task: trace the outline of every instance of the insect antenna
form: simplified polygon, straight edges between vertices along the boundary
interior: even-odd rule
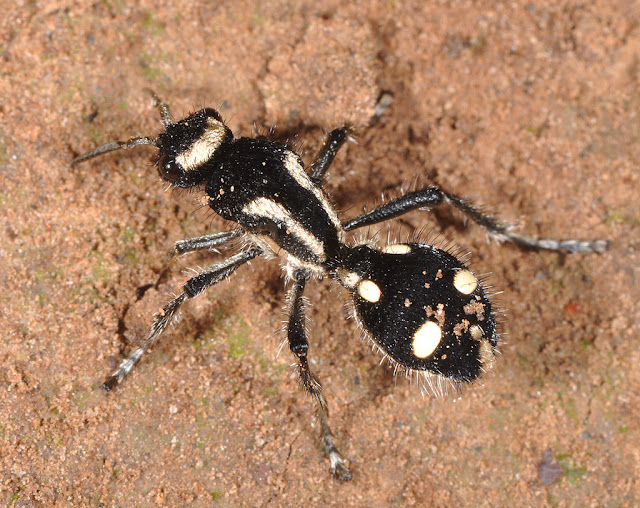
[[[130,149],[140,145],[145,145],[158,146],[156,139],[145,137],[135,137],[125,142],[117,141],[111,142],[98,147],[95,149],[76,158],[71,162],[71,167],[77,164],[101,155],[113,151],[124,149]]]

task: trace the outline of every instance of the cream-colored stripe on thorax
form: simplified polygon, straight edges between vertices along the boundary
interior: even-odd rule
[[[294,219],[286,208],[280,204],[270,199],[263,197],[258,197],[249,203],[243,208],[243,212],[249,215],[257,217],[263,217],[275,221],[279,221],[284,223],[287,229],[287,233],[294,235],[302,243],[322,262],[326,259],[323,242],[307,230],[304,226]]]
[[[288,172],[296,181],[300,186],[312,192],[316,198],[321,204],[325,212],[338,232],[339,239],[342,241],[344,235],[341,223],[334,209],[324,194],[310,179],[303,167],[298,156],[288,150],[283,162],[285,167]]]

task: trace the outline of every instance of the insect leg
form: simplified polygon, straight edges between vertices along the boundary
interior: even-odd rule
[[[323,177],[333,161],[337,153],[346,140],[348,131],[347,127],[342,127],[332,130],[329,134],[323,146],[310,167],[311,172],[310,175],[312,181],[317,185],[321,185]]]
[[[172,321],[181,305],[188,299],[196,297],[210,287],[230,276],[237,268],[263,253],[262,249],[254,247],[213,265],[187,281],[183,286],[182,292],[168,303],[155,317],[147,338],[140,347],[130,354],[104,382],[102,388],[109,391],[118,385],[140,359],[144,352],[148,350]]]
[[[322,388],[320,382],[310,370],[307,357],[308,343],[306,336],[303,293],[308,275],[299,271],[294,274],[295,279],[290,295],[288,330],[288,337],[290,349],[298,359],[298,374],[301,385],[313,398],[316,402],[318,415],[321,425],[321,433],[325,452],[330,461],[331,472],[338,480],[347,481],[352,478],[352,473],[345,464],[343,459],[333,443],[332,433],[328,423],[328,409],[326,401],[322,393]]]
[[[459,197],[432,186],[427,188],[409,193],[382,205],[345,223],[343,227],[347,231],[385,221],[416,209],[427,208],[445,203],[459,210],[487,231],[490,235],[498,240],[511,242],[524,249],[561,251],[568,252],[602,252],[608,249],[609,243],[605,241],[592,241],[541,239],[517,234],[512,232],[513,227],[498,220],[491,215],[485,213]]]
[[[175,243],[173,248],[168,253],[167,258],[170,260],[177,256],[201,250],[215,250],[215,248],[240,236],[244,233],[244,229],[238,228],[238,229],[182,240]]]

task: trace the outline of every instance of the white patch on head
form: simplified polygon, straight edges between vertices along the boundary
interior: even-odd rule
[[[479,340],[483,337],[483,332],[482,328],[478,325],[474,324],[470,326],[469,331],[469,332],[471,336],[474,340]]]
[[[412,346],[413,353],[417,358],[424,359],[431,355],[436,349],[440,343],[442,338],[442,329],[438,324],[432,321],[427,321],[416,331],[413,337]]]
[[[374,303],[378,302],[381,296],[381,291],[379,287],[376,283],[372,281],[367,279],[360,282],[357,287],[357,291],[360,297],[369,302]]]
[[[210,159],[221,144],[226,134],[226,128],[222,122],[208,116],[206,129],[201,136],[192,143],[187,149],[176,155],[175,160],[185,171],[191,171],[196,169]]]
[[[404,244],[391,244],[393,245],[388,245],[382,248],[382,253],[393,254],[407,254],[411,252],[411,246]]]
[[[264,197],[259,197],[249,203],[243,208],[243,212],[252,216],[265,218],[275,222],[282,222],[286,225],[288,233],[293,234],[310,251],[322,262],[326,259],[323,242],[316,237],[307,230],[297,221],[293,218],[288,210],[280,204],[274,201]]]
[[[283,160],[283,164],[288,173],[292,176],[299,185],[305,189],[313,193],[316,198],[321,204],[325,212],[339,233],[339,237],[342,241],[343,234],[342,225],[333,207],[329,202],[326,196],[319,187],[314,184],[306,172],[298,155],[288,150]]]
[[[478,286],[478,282],[474,275],[470,271],[466,269],[462,269],[455,274],[453,280],[453,284],[456,289],[463,294],[468,295],[474,292]]]

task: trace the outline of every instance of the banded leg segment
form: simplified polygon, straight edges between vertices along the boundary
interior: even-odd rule
[[[346,140],[348,131],[347,127],[342,127],[332,130],[329,134],[325,143],[316,157],[315,161],[310,166],[311,173],[310,174],[311,179],[316,185],[321,186],[323,176],[329,168],[339,150]]]
[[[263,253],[262,249],[252,248],[213,265],[187,281],[183,286],[183,291],[176,297],[169,302],[155,318],[148,335],[143,344],[127,357],[105,381],[102,387],[105,391],[109,391],[119,384],[122,380],[132,369],[142,356],[154,343],[172,321],[180,307],[186,300],[197,296],[210,287],[227,278],[238,268],[247,262]]]
[[[334,444],[331,430],[328,423],[328,407],[322,392],[322,388],[319,381],[310,369],[307,356],[309,345],[306,337],[303,293],[308,276],[303,272],[297,272],[293,275],[295,279],[290,294],[288,330],[288,339],[290,348],[293,354],[297,356],[299,364],[297,369],[301,386],[312,396],[316,403],[318,416],[321,426],[321,434],[326,455],[330,461],[330,471],[339,481],[347,481],[352,478],[352,474]]]
[[[175,257],[185,254],[202,250],[215,250],[215,247],[222,245],[240,236],[244,233],[244,229],[238,228],[238,229],[182,240],[175,243],[173,248],[168,252],[167,257],[169,261]]]
[[[513,227],[495,219],[492,215],[486,214],[455,195],[446,192],[436,187],[429,187],[425,189],[409,193],[382,205],[345,223],[343,227],[347,231],[382,222],[397,217],[415,209],[432,207],[445,203],[459,210],[483,228],[493,237],[501,241],[509,241],[524,249],[572,252],[602,252],[608,249],[609,244],[605,241],[590,241],[568,240],[540,239],[516,234],[511,231]]]

